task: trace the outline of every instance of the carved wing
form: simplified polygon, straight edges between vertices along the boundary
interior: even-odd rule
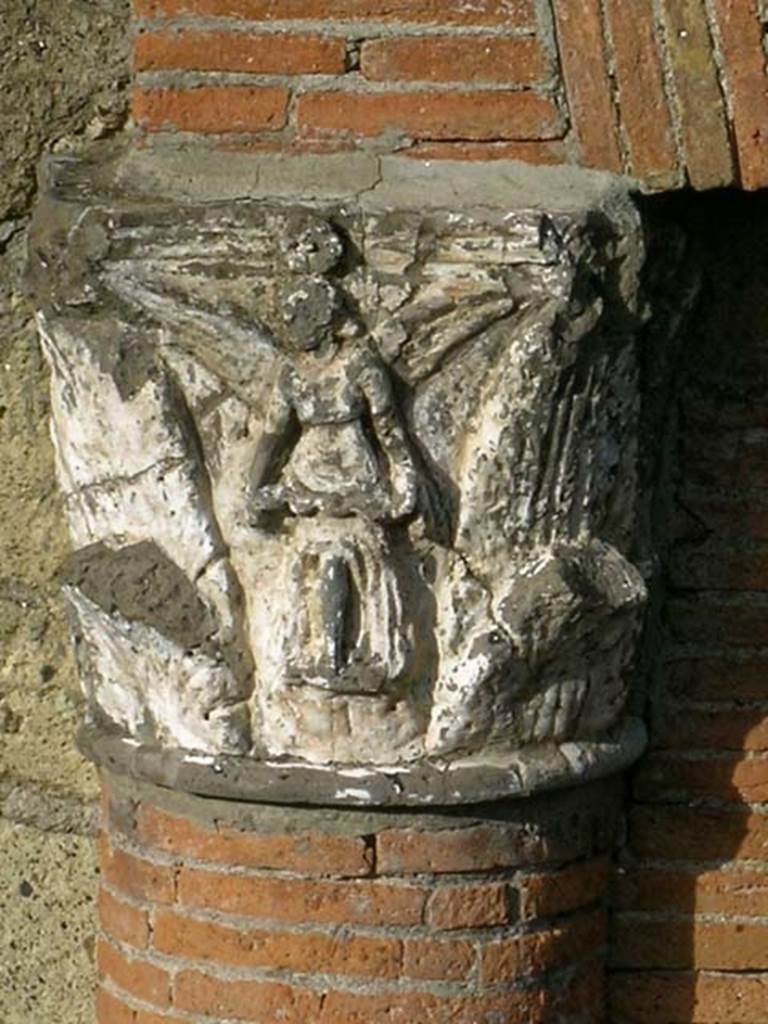
[[[135,308],[148,315],[164,329],[161,336],[161,346],[181,349],[221,380],[240,398],[250,406],[259,405],[279,368],[282,358],[268,329],[257,321],[249,325],[232,310],[216,311],[202,302],[194,303],[188,293],[164,287],[160,292],[135,271],[131,273],[120,267],[107,270],[102,277],[107,287]]]
[[[620,331],[603,338],[601,326],[606,256],[595,255],[582,234],[563,219],[531,211],[506,217],[492,227],[480,216],[451,214],[433,215],[427,225],[421,218],[370,218],[364,237],[366,277],[354,290],[354,297],[384,358],[403,385],[400,398],[409,431],[455,509],[454,544],[469,560],[509,561],[528,545],[590,533],[610,514],[625,524],[631,513],[611,505],[617,479],[624,479],[623,456],[599,441],[609,431],[606,418],[621,415],[632,394],[632,355]]]
[[[437,372],[468,343],[514,312],[517,302],[501,288],[482,293],[469,302],[446,301],[438,302],[428,297],[420,297],[405,306],[379,327],[384,340],[381,347],[385,359],[392,363],[401,378],[414,387]],[[403,338],[395,347],[385,339],[396,339]]]
[[[427,225],[417,218],[401,217],[395,221],[387,213],[372,217],[363,236],[364,270],[352,285],[353,296],[366,321],[385,361],[391,364],[401,379],[414,389],[457,359],[461,361],[498,325],[515,320],[523,305],[530,304],[537,290],[537,282],[557,260],[556,247],[543,229],[541,216],[533,214],[508,219],[495,231],[471,215],[435,214]]]

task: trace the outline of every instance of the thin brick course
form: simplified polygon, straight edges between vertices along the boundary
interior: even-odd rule
[[[175,132],[198,136],[202,144],[304,154],[366,147],[382,153],[397,152],[425,160],[518,160],[541,166],[569,164],[631,175],[652,191],[690,184],[699,190],[735,184],[751,189],[768,184],[768,95],[759,11],[751,0],[542,0],[538,8],[532,0],[387,0],[180,0],[133,0],[140,28],[135,36],[133,118],[140,131],[161,145]]]

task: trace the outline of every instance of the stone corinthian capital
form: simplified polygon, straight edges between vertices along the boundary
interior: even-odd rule
[[[207,172],[199,179],[175,157],[114,152],[95,160],[52,159],[32,241],[30,277],[39,309],[40,337],[51,368],[53,437],[74,553],[62,573],[88,710],[83,742],[98,761],[195,792],[265,799],[391,803],[464,802],[554,787],[613,772],[638,755],[643,730],[625,711],[646,596],[645,580],[631,558],[638,549],[637,497],[639,276],[643,260],[642,234],[633,202],[605,178],[587,173],[577,188],[565,171],[520,172],[518,165],[436,167],[387,157],[372,170],[365,158],[227,161],[227,178]]]

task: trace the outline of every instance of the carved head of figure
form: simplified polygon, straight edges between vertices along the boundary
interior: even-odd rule
[[[332,225],[326,221],[307,215],[294,218],[280,244],[280,248],[288,268],[293,273],[305,275],[315,275],[327,273],[337,267],[343,255],[344,250],[343,241]]]
[[[344,318],[344,304],[340,290],[320,274],[301,276],[294,281],[282,292],[281,311],[286,339],[291,346],[301,351],[314,351],[330,344],[337,335],[337,329]]]

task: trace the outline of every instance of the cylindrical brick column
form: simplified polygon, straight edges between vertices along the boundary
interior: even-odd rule
[[[614,828],[618,793],[614,783],[598,783],[522,801],[509,801],[449,812],[380,812],[334,808],[288,808],[188,796],[105,774],[100,914],[98,1024],[209,1024],[233,1021],[290,1024],[558,1024],[602,1021],[606,854]]]

